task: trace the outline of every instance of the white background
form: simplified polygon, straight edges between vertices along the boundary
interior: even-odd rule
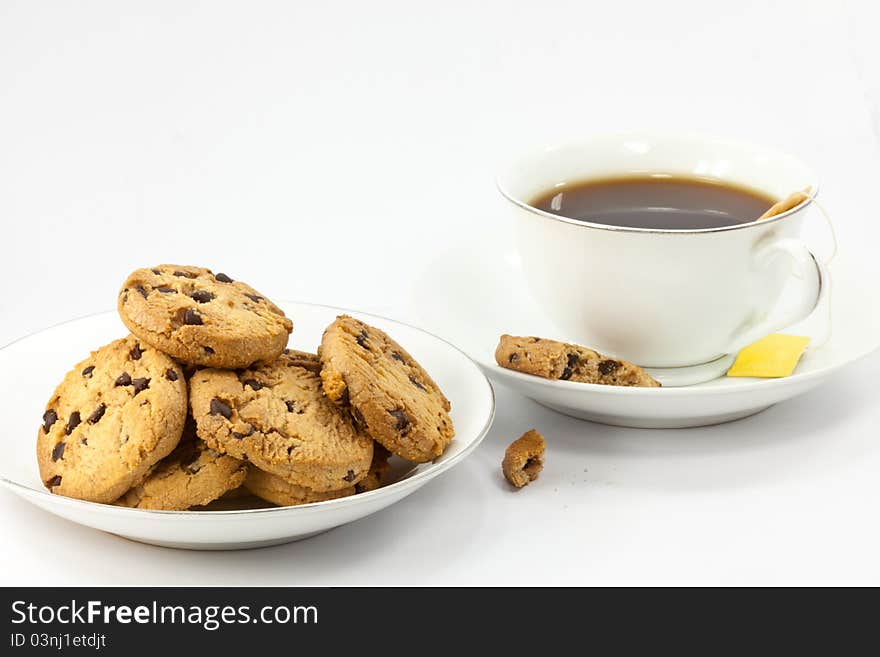
[[[269,296],[347,306],[410,320],[412,283],[438,253],[482,227],[504,231],[504,209],[491,180],[509,155],[535,142],[609,130],[650,128],[699,130],[760,140],[793,151],[814,165],[849,258],[877,259],[880,52],[874,45],[878,16],[870,2],[647,2],[244,2],[0,2],[0,344],[59,321],[113,307],[118,286],[130,269],[162,262],[201,264],[246,279]],[[559,416],[500,388],[497,422],[481,448],[461,466],[385,512],[301,543],[251,552],[195,553],[143,546],[67,523],[0,490],[0,584],[701,584],[880,583],[880,453],[879,358],[875,355],[808,395],[736,424],[685,431],[637,431],[594,425]],[[548,465],[537,484],[513,494],[499,477],[503,446],[532,425],[549,437]]]

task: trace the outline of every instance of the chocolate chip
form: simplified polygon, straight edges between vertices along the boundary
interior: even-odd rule
[[[391,358],[402,363],[406,363],[406,362],[403,356],[399,353],[395,351],[391,353]]]
[[[258,302],[262,300],[264,298],[257,295],[252,294],[248,293],[244,293],[244,295],[254,302]]]
[[[75,410],[70,416],[67,425],[65,429],[65,434],[70,435],[74,430],[81,422],[81,417],[79,412]]]
[[[291,456],[293,452],[294,450],[295,452],[296,446],[294,445],[288,447],[287,452],[288,456]]]
[[[606,376],[612,373],[621,366],[620,362],[613,360],[609,359],[601,361],[598,365],[598,369],[601,374]]]
[[[175,289],[168,287],[163,286],[161,287],[154,288],[158,291],[163,294],[174,294],[177,292]]]
[[[367,429],[367,424],[361,412],[355,407],[351,407],[351,414],[353,421],[355,425],[359,430],[364,431]]]
[[[253,426],[249,425],[248,429],[246,433],[232,432],[233,437],[240,440],[244,438],[252,435],[255,431]]]
[[[508,363],[513,363],[519,359],[519,354],[515,353],[511,353],[508,359]]]
[[[184,314],[183,320],[185,325],[202,325],[203,323],[201,316],[195,310],[191,309],[187,309]]]
[[[356,341],[358,345],[365,349],[369,346],[367,341],[368,335],[365,330],[362,330],[356,338]]]
[[[127,372],[123,372],[115,381],[115,386],[126,386],[131,385],[132,381],[130,376]]]
[[[56,444],[53,449],[51,454],[51,458],[53,462],[57,461],[62,458],[65,450],[66,443],[62,441]]]
[[[203,349],[205,352],[205,353],[210,355],[215,353],[215,350],[208,346],[204,346]]]
[[[230,419],[232,415],[232,410],[229,405],[218,398],[213,398],[210,403],[210,415],[222,415],[225,419]]]
[[[148,293],[145,288],[141,285],[137,285],[135,289],[139,293],[146,299],[148,297]]]
[[[197,277],[197,274],[178,270],[173,273],[174,276],[179,277],[184,277],[189,279],[193,279]]]
[[[295,402],[291,400],[285,400],[285,404],[288,412],[292,412],[291,413],[295,411]]]
[[[410,425],[410,420],[405,411],[401,410],[388,411],[396,421],[395,428],[398,432],[405,433]]]
[[[349,469],[347,473],[343,478],[343,480],[347,482],[351,482],[353,481],[355,477],[355,473],[353,470]]]
[[[199,303],[206,303],[214,299],[214,295],[210,292],[205,290],[197,290],[190,295],[193,299]]]
[[[151,269],[152,273],[153,273],[156,275],[160,275],[161,273],[161,271],[157,269]]]
[[[254,379],[248,379],[243,382],[243,385],[251,388],[256,391],[261,389],[264,387],[262,383]]]
[[[45,433],[48,433],[53,424],[56,422],[58,417],[56,411],[52,409],[45,411],[42,417],[43,421],[43,429]]]
[[[411,375],[410,374],[409,379],[415,386],[424,391],[426,391],[426,389],[416,378]]]
[[[131,381],[134,388],[134,395],[136,395],[140,392],[149,388],[150,378],[138,378]]]
[[[168,369],[165,374],[166,378],[171,381],[176,381],[178,380],[178,376],[177,372],[173,369]]]
[[[234,281],[230,277],[223,273],[219,273],[215,275],[215,280],[219,282],[226,283],[230,283]]]
[[[137,344],[130,350],[129,355],[132,360],[139,360],[143,353],[139,344]]]
[[[95,368],[95,366],[91,365],[85,368],[81,371],[82,376],[91,378],[93,372]]]
[[[561,380],[566,380],[570,379],[573,373],[573,368],[578,364],[579,360],[578,355],[573,353],[569,353],[567,357],[567,363],[565,368],[559,378]]]
[[[91,414],[87,420],[88,423],[93,424],[97,423],[103,416],[106,410],[106,406],[104,403],[100,403]]]
[[[88,444],[88,440],[87,437],[83,437],[80,442],[81,442],[82,445],[86,445]]]
[[[62,477],[60,475],[56,475],[50,479],[46,483],[46,487],[51,488],[56,487],[60,485],[62,481]]]

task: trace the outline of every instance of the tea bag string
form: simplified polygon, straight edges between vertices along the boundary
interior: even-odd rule
[[[810,201],[815,205],[822,215],[828,227],[832,243],[832,249],[831,253],[824,262],[825,266],[830,265],[837,255],[838,251],[838,241],[835,227],[829,213],[823,204],[814,196]]]
[[[819,349],[826,345],[831,339],[833,332],[833,326],[832,299],[833,287],[830,279],[831,273],[826,271],[829,280],[822,282],[827,286],[826,297],[824,301],[826,308],[826,330],[819,340],[812,340],[806,351],[814,351]],[[825,259],[824,263],[826,267],[834,260],[838,252],[838,241],[834,224],[827,210],[821,202],[814,196],[811,200],[816,206],[824,218],[829,230],[832,242],[832,250],[830,255]]]
[[[825,265],[829,265],[837,255],[838,249],[838,242],[835,227],[826,208],[818,200],[815,195],[811,196],[812,187],[808,186],[802,190],[794,192],[787,197],[775,203],[758,218],[759,221],[770,218],[789,211],[799,206],[804,203],[810,202],[815,204],[824,218],[829,230],[832,242],[832,252],[824,262]]]

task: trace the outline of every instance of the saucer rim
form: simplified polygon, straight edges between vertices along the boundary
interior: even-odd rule
[[[839,362],[824,368],[801,373],[795,372],[788,376],[767,378],[749,377],[730,377],[745,380],[733,386],[714,387],[706,385],[712,381],[689,385],[662,387],[632,386],[623,386],[549,379],[504,368],[495,363],[489,364],[480,359],[471,356],[490,378],[497,375],[500,380],[507,376],[515,382],[532,383],[557,390],[573,392],[577,391],[587,394],[634,396],[645,394],[668,396],[718,395],[743,393],[759,389],[779,388],[797,382],[805,383],[815,378],[823,378],[829,376],[837,371],[880,351],[880,343],[871,349],[848,360]],[[711,381],[728,377],[723,376]]]

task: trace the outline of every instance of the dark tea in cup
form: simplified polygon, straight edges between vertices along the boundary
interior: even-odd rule
[[[529,202],[532,207],[564,217],[594,224],[634,228],[668,230],[693,230],[717,228],[754,222],[778,200],[763,192],[710,178],[691,177],[660,174],[642,174],[593,179],[564,184],[537,196]]]

